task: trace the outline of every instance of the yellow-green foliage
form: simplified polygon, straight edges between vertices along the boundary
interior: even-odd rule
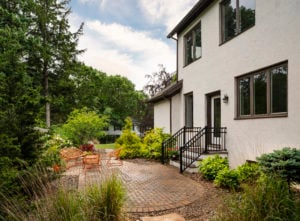
[[[239,185],[238,172],[235,170],[231,170],[227,167],[218,172],[216,177],[215,178],[214,182],[217,186],[234,190],[238,189]]]
[[[253,183],[259,178],[261,174],[261,170],[258,164],[256,163],[247,163],[247,162],[237,168],[237,172],[239,176],[239,181],[243,183]]]
[[[116,140],[116,148],[122,148],[120,155],[121,158],[133,158],[140,157],[141,153],[141,149],[142,143],[140,137],[134,132],[132,130],[133,125],[132,122],[131,118],[127,117],[125,120],[125,125],[122,131],[122,135]]]
[[[70,140],[76,145],[85,144],[90,140],[97,139],[100,137],[105,135],[105,134],[102,129],[108,125],[107,120],[109,119],[105,116],[100,117],[96,112],[83,108],[84,109],[78,110],[74,110],[68,117],[67,123],[63,125],[62,130],[63,135],[67,137]]]
[[[162,128],[155,128],[147,132],[143,140],[143,144],[142,153],[143,157],[157,159],[161,157],[161,154],[162,142],[168,138],[169,136],[168,134],[164,133]]]
[[[202,174],[205,179],[210,180],[214,180],[218,173],[220,171],[224,169],[229,167],[227,158],[222,158],[221,156],[217,155],[214,156],[205,158],[201,163],[200,161],[199,170],[201,174]]]

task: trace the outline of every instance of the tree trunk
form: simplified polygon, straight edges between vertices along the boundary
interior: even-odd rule
[[[47,65],[48,64],[44,63],[43,75],[44,85],[44,94],[46,102],[45,107],[46,124],[46,125],[48,129],[51,125],[50,110],[49,91],[48,76],[47,69]]]

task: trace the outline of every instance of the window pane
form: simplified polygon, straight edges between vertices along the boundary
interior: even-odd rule
[[[239,3],[240,14],[241,24],[241,31],[243,31],[248,28],[254,25],[255,23],[255,0],[240,0]]]
[[[197,25],[199,26],[195,29],[195,36],[194,34],[195,38],[195,59],[200,58],[202,53],[201,42],[201,25]]]
[[[214,136],[216,137],[220,137],[221,118],[221,103],[220,98],[215,98],[214,100],[213,98],[214,105],[213,103],[214,107],[214,126],[213,124],[214,128]]]
[[[267,83],[266,74],[264,73],[259,73],[261,74],[254,75],[254,104],[255,114],[266,114],[267,112]]]
[[[185,98],[185,126],[189,127],[193,127],[193,96],[191,93],[190,95],[186,95]]]
[[[272,113],[288,112],[287,111],[287,65],[282,65],[284,66],[277,67],[271,70],[271,87]]]
[[[244,78],[239,81],[239,85],[240,91],[239,90],[240,96],[240,115],[249,115],[250,113],[250,78]]]
[[[225,41],[231,38],[235,35],[236,23],[236,1],[234,0],[227,0],[222,3],[222,14],[223,36],[223,40]]]
[[[185,44],[186,49],[185,54],[186,60],[186,64],[188,64],[192,62],[193,60],[193,44],[192,33],[188,33],[190,34],[186,35],[185,39],[186,41],[186,46]]]

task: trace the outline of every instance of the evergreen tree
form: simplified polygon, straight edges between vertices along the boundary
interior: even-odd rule
[[[29,31],[29,35],[32,39],[30,46],[29,44],[30,51],[28,59],[29,68],[31,68],[30,72],[35,73],[42,86],[42,93],[44,97],[45,108],[46,126],[49,127],[51,123],[50,114],[50,105],[61,90],[68,89],[69,85],[63,84],[70,79],[70,72],[76,60],[76,56],[83,51],[76,49],[79,37],[82,33],[83,23],[76,33],[70,33],[70,26],[67,18],[71,11],[68,7],[69,0],[34,0],[32,15],[32,23]]]

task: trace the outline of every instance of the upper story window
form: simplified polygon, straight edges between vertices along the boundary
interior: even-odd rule
[[[185,46],[185,65],[187,65],[199,58],[200,58],[202,53],[201,34],[201,24],[199,23],[189,32],[184,36]]]
[[[255,25],[255,0],[224,0],[221,4],[221,42],[224,42],[230,39],[251,27]]]
[[[238,118],[266,117],[281,116],[287,116],[287,85],[288,67],[288,63],[286,62],[281,64],[267,68],[261,70],[241,77],[237,77],[237,100]]]

